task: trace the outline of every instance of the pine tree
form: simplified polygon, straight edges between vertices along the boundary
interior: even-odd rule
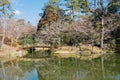
[[[9,17],[13,16],[12,9],[10,5],[10,2],[7,0],[0,0],[0,16],[4,16],[2,17],[6,16]]]
[[[92,15],[94,18],[95,24],[98,24],[99,22],[100,36],[101,34],[100,40],[100,44],[102,51],[104,48],[104,44],[105,32],[105,28],[107,28],[109,24],[108,24],[112,19],[113,16],[116,15],[117,11],[118,12],[120,4],[120,1],[118,0],[107,0],[107,2],[106,4],[106,0],[93,0],[95,1],[87,0],[80,0],[81,2],[84,6],[85,7],[82,7],[84,11],[87,11],[84,13],[89,13],[87,12],[91,13],[88,15]]]
[[[69,14],[68,12],[68,14],[72,17],[73,20],[74,18],[75,12],[79,12],[80,10],[79,0],[65,0],[66,2],[66,6],[68,9]]]
[[[7,18],[11,18],[11,16],[13,16],[12,10],[10,4],[11,3],[7,0],[0,0],[0,17],[2,17],[2,19],[4,22],[2,28],[4,29],[2,31],[4,32],[1,34],[2,38],[0,45],[0,49],[4,43],[5,35],[5,29],[7,22],[6,24],[7,19],[6,21]]]

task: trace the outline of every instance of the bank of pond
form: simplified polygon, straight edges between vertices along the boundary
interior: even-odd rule
[[[23,57],[34,58],[42,58],[51,57],[66,58],[78,58],[82,60],[90,60],[101,57],[101,56],[105,55],[109,55],[113,54],[113,51],[111,50],[102,50],[98,47],[94,46],[83,45],[78,47],[74,46],[64,46],[57,48],[52,49],[50,48],[33,48],[36,50],[33,51],[29,49],[28,50],[28,54]]]

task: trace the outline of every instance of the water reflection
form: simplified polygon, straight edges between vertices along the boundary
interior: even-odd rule
[[[12,66],[8,66],[6,67],[5,68],[5,74],[6,74],[4,78],[3,72],[1,67],[0,70],[0,80],[38,80],[38,76],[36,68],[32,68],[29,72],[29,69],[28,71],[24,70],[21,70],[23,69],[18,66],[14,66],[10,67]],[[26,66],[26,68],[27,68],[27,67]]]
[[[115,80],[120,80],[120,74],[118,75],[116,75]]]
[[[104,56],[98,59],[97,59],[90,61],[82,61],[78,59],[76,59],[76,60],[72,58],[66,59],[58,59],[47,61],[47,63],[41,65],[37,64],[38,65],[37,69],[39,73],[39,76],[41,76],[40,80],[120,80],[120,67],[119,69],[120,65],[120,60],[118,55],[116,56],[111,56],[107,57],[107,60]]]
[[[39,61],[35,62],[34,65],[35,65],[34,67],[32,62],[19,62],[19,66],[13,66],[15,67],[7,66],[5,69],[7,77],[6,80],[120,80],[120,60],[119,56],[110,56],[109,58],[108,56],[106,60],[106,57],[101,57],[101,58],[89,61],[82,61],[78,59],[70,58],[66,59],[60,58],[53,58],[46,60],[46,59]],[[2,75],[2,71],[0,68],[0,80],[4,80]]]
[[[38,76],[36,68],[34,68],[29,72],[24,73],[24,77],[20,79],[23,80],[38,80]]]

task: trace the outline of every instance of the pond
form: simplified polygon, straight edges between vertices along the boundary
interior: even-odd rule
[[[120,55],[111,55],[113,56],[102,57],[94,60],[86,61],[78,60],[80,59],[70,58],[65,59],[63,58],[53,58],[45,59],[33,62],[21,61],[18,62],[18,65],[11,66],[11,64],[9,64],[5,65],[5,74],[6,76],[3,75],[3,71],[1,67],[0,72],[0,80],[120,80],[120,59],[119,57]]]

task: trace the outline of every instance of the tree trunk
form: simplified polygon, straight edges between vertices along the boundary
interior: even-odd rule
[[[3,30],[2,37],[1,44],[0,48],[2,48],[2,46],[4,43],[5,35],[5,31],[6,25],[5,18],[3,18],[4,23],[3,24]]]
[[[96,0],[94,0],[94,12],[96,9],[96,4],[97,6],[96,1]]]
[[[102,27],[101,32],[101,40],[100,42],[101,44],[100,43],[101,47],[102,51],[104,48],[104,20],[102,16],[102,24],[101,29]]]
[[[0,44],[0,49],[1,49],[4,42],[4,35],[2,34],[0,35],[1,39]]]
[[[1,44],[1,49],[2,47],[2,46],[4,43],[5,36],[3,32],[3,34]]]
[[[12,49],[13,43],[13,38],[11,38],[11,45],[10,45]]]

